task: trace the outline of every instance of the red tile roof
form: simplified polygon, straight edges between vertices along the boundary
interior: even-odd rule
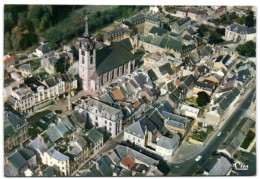
[[[11,57],[10,57],[4,60],[4,64],[6,64],[11,61],[15,59],[14,58],[13,56]]]
[[[150,98],[149,94],[145,91],[142,91],[141,94],[145,96],[148,101]]]
[[[131,169],[135,164],[135,159],[129,156],[126,156],[121,162],[124,166],[128,167],[129,170],[131,170]]]
[[[111,92],[113,93],[113,94],[116,99],[121,101],[121,99],[122,101],[125,97],[121,91],[119,91],[121,90],[117,88]]]
[[[133,106],[135,107],[133,108],[138,108],[141,104],[140,100],[139,102],[138,100]]]

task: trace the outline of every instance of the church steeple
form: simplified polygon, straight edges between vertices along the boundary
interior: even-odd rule
[[[83,36],[87,38],[88,36],[89,38],[88,25],[88,16],[86,15],[84,19],[85,21],[85,31],[83,35]]]

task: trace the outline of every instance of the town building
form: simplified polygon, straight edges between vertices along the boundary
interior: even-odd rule
[[[243,43],[251,40],[256,41],[256,31],[255,27],[249,27],[249,28],[244,25],[239,24],[235,22],[233,24],[225,28],[225,37],[227,40],[231,40],[237,43]]]
[[[96,50],[95,43],[90,37],[88,31],[88,19],[86,15],[85,21],[86,19],[86,24],[85,28],[84,39],[80,41],[79,54],[79,76],[81,80],[82,84],[83,90],[92,91],[98,91],[104,84],[108,85],[111,81],[129,73],[134,70],[135,66],[135,57],[131,54],[132,46],[129,39],[126,39],[116,43],[114,43],[110,46],[107,46],[101,49]]]
[[[103,128],[107,131],[114,137],[121,132],[122,128],[122,122],[123,114],[121,110],[101,102],[93,98],[89,97],[86,98],[88,99],[83,100],[83,98],[80,102],[75,108],[77,110],[81,110],[81,113],[85,118],[87,120],[94,126],[98,128],[98,127],[102,127]]]
[[[10,151],[15,147],[28,140],[30,136],[29,137],[28,128],[28,122],[22,117],[9,111],[4,110],[4,152],[6,153]]]

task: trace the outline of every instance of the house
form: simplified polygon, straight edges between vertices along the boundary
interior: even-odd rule
[[[178,110],[182,111],[180,112],[183,116],[190,117],[196,120],[199,114],[200,109],[193,107],[183,104],[179,107],[181,108]]]
[[[4,59],[4,64],[5,68],[11,67],[10,66],[15,64],[15,58],[13,56],[9,56],[9,57]]]
[[[44,158],[42,158],[42,163],[49,166],[53,167],[59,170],[62,174],[62,175],[67,176],[70,174],[70,166],[69,157],[65,155],[53,148],[52,148],[45,152],[44,154]]]
[[[22,176],[26,175],[24,173],[27,169],[34,168],[37,166],[36,157],[35,153],[31,150],[27,148],[22,147],[18,147],[20,148],[17,148],[13,151],[5,155],[5,163],[9,168],[7,172],[5,172],[5,176]]]
[[[56,73],[56,71],[55,64],[59,61],[53,56],[49,57],[47,56],[43,56],[41,59],[41,67],[43,68],[50,74]]]
[[[215,88],[215,86],[213,85],[198,81],[196,81],[194,87],[193,86],[193,91],[196,95],[197,94],[200,92],[204,92],[208,94],[210,96],[212,95]]]
[[[41,57],[45,55],[48,55],[53,52],[53,48],[52,47],[49,43],[46,43],[36,48],[36,55],[39,57]]]
[[[181,8],[176,8],[176,16],[182,18],[186,18],[187,16],[187,9],[183,8],[179,7]]]
[[[122,130],[122,122],[123,114],[121,110],[101,102],[93,98],[89,97],[88,97],[84,100],[82,99],[78,105],[74,108],[77,110],[81,109],[82,116],[94,126],[98,128],[98,127],[102,127],[107,131],[114,137]]]
[[[235,22],[233,24],[225,28],[225,38],[228,40],[233,40],[235,42],[239,43],[243,43],[251,40],[256,41],[256,31],[255,27],[249,27],[249,28],[244,25],[239,24]]]
[[[233,57],[235,56],[225,55],[227,56],[220,55],[216,60],[214,63],[214,67],[215,69],[219,69],[223,68],[226,71],[232,67],[235,63],[238,60]]]
[[[175,33],[180,33],[182,32],[189,27],[190,24],[191,26],[191,19],[190,17],[186,17],[186,18],[179,19],[178,21],[174,22],[171,26],[171,31]]]
[[[191,7],[191,8],[188,9],[187,17],[190,17],[191,19],[191,20],[200,22],[201,21],[205,19],[206,19],[207,15],[207,14],[206,10],[199,10],[201,9]]]
[[[162,114],[165,118],[166,120],[164,122],[165,127],[173,133],[178,133],[182,135],[182,136],[186,136],[185,135],[189,126],[189,122],[188,118],[184,117],[174,114],[164,111],[163,110]]]
[[[155,176],[161,176],[164,174],[158,169],[159,161],[152,158],[146,155],[127,146],[120,145],[116,145],[114,148],[105,153],[105,155],[110,159],[106,161],[110,161],[112,165],[119,167],[121,167],[124,169],[132,171],[132,172],[125,176],[134,176],[138,176],[137,173],[140,173],[152,175],[152,173],[157,174],[159,174]]]
[[[226,157],[222,156],[213,156],[213,158],[207,164],[204,173],[205,175],[214,176],[223,176],[230,175],[232,168],[232,164]]]
[[[87,132],[87,136],[86,140],[89,141],[91,141],[93,149],[94,154],[96,154],[103,146],[103,134],[98,131],[98,130],[94,128],[88,131]]]
[[[109,31],[103,35],[103,38],[104,44],[109,45],[114,42],[118,42],[122,40],[126,39],[130,37],[131,30],[130,30],[126,28],[119,28],[117,29],[116,29]]]
[[[154,15],[149,13],[145,14],[142,13],[129,18],[125,20],[133,25],[137,28],[137,33],[140,34],[148,34],[148,33],[151,29],[151,28],[155,26],[156,27],[160,27],[161,23],[158,17],[154,16]]]
[[[168,31],[165,29],[157,27],[154,26],[154,28],[153,26],[149,32],[150,35],[157,36],[157,35],[160,36],[167,35]]]
[[[179,144],[180,137],[176,134],[171,137],[167,137],[162,135],[160,131],[161,131],[164,125],[164,118],[162,114],[156,109],[153,110],[153,111],[146,116],[144,116],[139,120],[133,123],[124,130],[124,141],[127,141],[139,146],[150,152],[151,152],[159,156],[165,160],[170,160],[172,157]]]
[[[131,52],[133,48],[129,38],[120,41],[109,46],[107,46],[101,49],[96,49],[95,45],[96,45],[94,41],[90,38],[88,30],[88,20],[87,16],[85,17],[86,23],[86,27],[84,37],[80,42],[79,51],[79,76],[81,80],[83,89],[84,90],[97,92],[102,86],[110,84],[114,80],[127,74],[128,74],[135,69],[135,58]]]
[[[21,72],[23,77],[27,77],[31,75],[32,75],[32,69],[30,64],[22,64],[22,65],[18,67],[20,68],[18,68],[20,72]]]
[[[10,151],[15,147],[21,144],[29,139],[28,126],[28,122],[23,117],[13,113],[9,111],[4,110],[4,152],[6,153]]]

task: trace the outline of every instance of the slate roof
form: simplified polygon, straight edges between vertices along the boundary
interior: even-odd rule
[[[33,150],[28,149],[23,147],[24,148],[19,149],[19,151],[18,151],[23,157],[26,161],[27,161],[33,157],[34,155],[35,157],[35,152],[34,154]]]
[[[215,88],[214,85],[207,84],[202,82],[197,81],[196,80],[195,85],[203,88],[203,89],[207,89],[211,91]]]
[[[171,67],[170,63],[167,63],[159,67],[159,70],[163,76],[164,75],[166,74],[173,75],[174,73],[174,72]]]
[[[22,167],[27,164],[27,162],[19,152],[16,152],[16,153],[12,155],[12,156],[8,158],[9,162],[13,163],[12,164],[16,169],[20,169]]]
[[[190,21],[192,19],[190,17],[186,17],[186,18],[179,19],[176,23],[180,26],[181,26]]]
[[[105,93],[100,96],[99,97],[100,101],[106,103],[110,104],[114,104],[114,102],[110,95],[107,93]]]
[[[125,28],[120,28],[112,30],[106,33],[112,36],[112,37],[124,34],[128,33],[127,34],[131,33],[130,32],[130,30]]]
[[[169,150],[176,148],[179,144],[180,136],[178,134],[174,134],[172,138],[164,137],[166,136],[161,135],[157,143],[157,145],[161,147],[167,149],[171,149]]]
[[[118,42],[114,43],[110,46],[108,46],[96,51],[96,67],[97,75],[100,75],[110,71],[130,61],[135,59],[135,57],[129,52],[132,47],[129,38],[128,38]]]
[[[38,135],[34,140],[30,142],[29,146],[33,147],[34,149],[38,150],[43,154],[45,152],[47,152],[48,148],[48,146],[46,145],[42,136]]]
[[[48,151],[48,154],[52,157],[59,161],[64,161],[69,160],[69,157],[61,153],[55,149],[52,149]]]
[[[154,16],[150,14],[141,14],[134,16],[127,19],[125,20],[135,25],[138,24],[143,23],[145,21],[150,21],[151,23],[151,21],[157,24],[160,23],[160,20],[158,19]]]
[[[148,69],[148,74],[149,78],[153,81],[156,81],[158,78],[155,72],[151,69],[149,71]]]
[[[28,72],[31,72],[32,70],[31,65],[29,64],[22,64],[21,67],[20,65],[18,69],[20,70],[24,70]]]
[[[102,140],[103,136],[103,134],[98,131],[98,130],[94,128],[88,131],[88,136],[95,144],[101,140]]]
[[[153,26],[149,32],[149,33],[153,34],[158,34],[156,35],[162,36],[166,34],[167,34],[167,30],[165,29],[160,28],[154,26],[154,28]]]
[[[244,25],[239,24],[235,22],[231,25],[229,26],[231,27],[229,27],[231,31],[241,34],[251,34],[256,33],[256,29],[254,27],[250,27],[248,28]]]
[[[217,99],[214,101],[214,105],[215,104],[219,103],[220,107],[224,110],[226,110],[229,106],[235,99],[239,94],[239,92],[235,89],[233,89],[233,90],[223,94]]]
[[[211,169],[209,172],[209,175],[221,176],[225,176],[232,167],[232,165],[228,160],[226,157],[221,156],[221,157],[215,164]]]
[[[37,48],[39,50],[43,52],[41,53],[45,53],[53,49],[51,45],[47,43],[48,44],[44,44],[40,46]]]
[[[174,81],[170,81],[172,82],[167,83],[167,88],[169,92],[172,92],[175,88],[176,90],[176,86],[174,85]]]
[[[143,35],[139,35],[141,41],[145,41],[144,42],[152,44],[160,47],[163,48],[174,49],[172,50],[180,52],[184,50],[182,49],[187,49],[187,47],[183,46],[181,41],[173,39],[174,38],[168,37],[162,37],[158,36],[154,38],[153,39],[152,35],[145,36]]]
[[[52,142],[54,143],[55,142],[59,139],[63,137],[59,130],[55,127],[57,126],[53,126],[49,128],[48,128],[45,133],[46,133],[51,141]]]

